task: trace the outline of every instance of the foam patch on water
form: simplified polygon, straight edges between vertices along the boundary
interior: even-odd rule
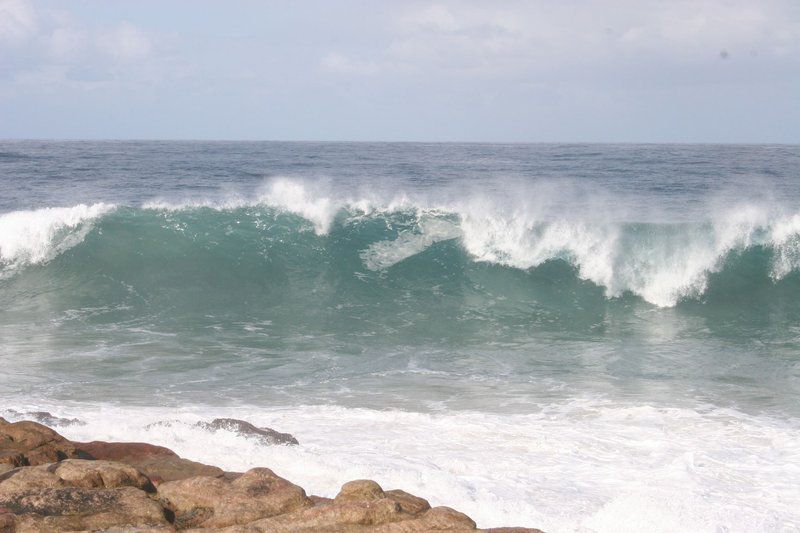
[[[125,408],[106,405],[25,405],[4,401],[18,410],[47,410],[61,416],[82,418],[88,425],[57,428],[73,440],[109,440],[146,441],[170,447],[183,456],[236,471],[264,465],[304,487],[311,495],[334,496],[343,482],[358,478],[373,478],[385,488],[401,488],[429,499],[433,505],[448,505],[471,515],[481,527],[512,525],[538,527],[550,532],[585,531],[613,532],[668,531],[789,531],[800,525],[800,461],[800,421],[751,416],[733,410],[709,408],[692,409],[625,405],[588,399],[550,405],[531,415],[503,415],[472,412],[419,413],[322,406],[275,408],[246,407],[228,408]],[[296,447],[260,445],[254,441],[227,431],[208,432],[192,424],[219,416],[234,417],[293,434],[302,443]],[[153,421],[178,419],[184,423],[148,427]]]
[[[24,265],[44,263],[81,242],[92,227],[92,221],[114,209],[114,205],[102,203],[89,205],[81,204],[70,207],[52,207],[33,210],[16,211],[0,215],[0,273],[12,271]]]

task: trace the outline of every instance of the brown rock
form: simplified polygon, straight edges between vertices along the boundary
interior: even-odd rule
[[[230,533],[245,532],[293,533],[323,531],[332,533],[336,532],[343,533],[366,531],[376,531],[375,526],[405,519],[410,517],[400,511],[399,505],[387,498],[375,500],[352,501],[303,509],[295,512],[251,522],[244,526],[230,528],[223,530]]]
[[[197,477],[164,483],[158,487],[158,496],[163,505],[175,515],[175,525],[179,528],[197,527],[210,528],[218,528],[240,524],[245,524],[264,518],[286,513],[312,505],[303,489],[274,474],[271,470],[264,468],[253,468],[234,481],[212,477]]]
[[[259,428],[248,422],[241,420],[229,418],[218,418],[209,423],[205,422],[198,422],[196,425],[213,431],[222,430],[232,431],[242,436],[255,439],[261,443],[267,445],[285,444],[286,445],[298,445],[299,443],[295,437],[287,433],[282,433],[269,428]]]
[[[348,482],[343,485],[334,500],[336,504],[354,501],[363,501],[376,500],[384,498],[385,494],[379,484],[371,480],[354,480]]]
[[[73,444],[51,429],[35,422],[23,421],[12,423],[7,423],[0,425],[0,462],[17,466],[36,465],[58,461],[69,458],[77,458],[81,456]]]
[[[433,531],[474,531],[477,525],[466,515],[447,507],[435,507],[425,512],[416,519],[382,525],[382,526],[373,530],[377,533],[423,533]]]
[[[14,520],[19,531],[32,531],[47,532],[103,529],[118,526],[157,527],[169,525],[162,508],[144,492],[132,487],[92,490],[72,487],[44,489],[0,496],[0,507],[4,508],[14,515]]]
[[[95,441],[87,443],[74,443],[77,449],[97,459],[104,459],[124,463],[133,467],[145,474],[156,484],[199,476],[219,477],[224,474],[223,469],[181,458],[170,449],[145,443],[107,442]]]
[[[432,508],[431,507],[428,501],[422,498],[413,495],[401,490],[390,490],[385,492],[386,496],[400,505],[402,511],[414,516],[415,516]]]
[[[56,463],[31,467],[21,467],[0,476],[0,495],[7,495],[48,488],[55,488],[72,487],[89,489],[100,488],[113,488],[131,486],[147,492],[155,492],[155,488],[147,477],[128,465],[106,461],[97,461],[72,459]]]
[[[487,529],[482,529],[480,530],[486,533],[545,533],[540,529],[528,527],[494,527]]]

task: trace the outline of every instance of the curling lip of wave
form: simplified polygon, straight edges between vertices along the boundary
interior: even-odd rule
[[[49,207],[33,210],[11,212],[0,215],[0,276],[26,265],[45,263],[64,251],[80,243],[92,228],[93,221],[114,209],[116,205],[103,203],[96,203],[91,205],[81,204],[70,207]]]
[[[770,277],[777,281],[800,267],[800,214],[773,218],[753,206],[715,220],[694,224],[592,223],[579,220],[558,220],[544,222],[520,209],[509,214],[424,208],[367,209],[365,202],[354,207],[310,196],[303,188],[290,188],[289,192],[280,188],[282,196],[262,197],[259,203],[246,205],[268,207],[266,211],[236,213],[244,204],[232,203],[209,205],[203,203],[166,206],[152,202],[137,212],[146,216],[162,216],[156,211],[167,208],[179,217],[182,211],[214,206],[215,212],[201,215],[215,225],[214,217],[276,216],[287,211],[311,222],[317,239],[325,246],[326,234],[339,231],[358,232],[364,220],[380,221],[386,235],[360,239],[371,243],[354,251],[368,270],[386,270],[442,241],[457,239],[473,261],[489,263],[522,270],[534,268],[550,260],[563,260],[573,265],[580,277],[604,288],[607,297],[614,298],[630,292],[657,306],[673,306],[683,299],[698,297],[706,291],[710,274],[722,269],[728,255],[757,246],[768,248],[771,253]],[[64,251],[79,244],[96,225],[102,226],[104,216],[125,216],[128,208],[119,212],[113,204],[99,204],[20,211],[0,215],[0,274],[5,276],[25,265],[46,263]],[[136,224],[138,220],[130,218],[124,224]]]

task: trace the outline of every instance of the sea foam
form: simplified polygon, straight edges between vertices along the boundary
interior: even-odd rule
[[[544,406],[533,414],[505,415],[464,411],[431,413],[324,406],[304,406],[266,409],[257,406],[209,407],[186,405],[177,409],[119,407],[111,405],[14,405],[17,410],[49,410],[58,415],[83,419],[88,425],[56,428],[69,439],[145,441],[170,447],[184,457],[239,471],[258,466],[267,466],[313,493],[331,498],[345,481],[360,478],[376,479],[385,489],[400,488],[429,499],[432,505],[448,505],[471,515],[481,528],[516,524],[555,532],[786,531],[800,523],[797,455],[800,451],[800,428],[797,424],[715,407],[680,408],[622,404],[600,399],[583,398]],[[195,422],[219,416],[233,417],[294,434],[300,442],[299,447],[267,446],[227,431],[209,432],[194,426]],[[171,424],[151,426],[161,420],[173,420]]]

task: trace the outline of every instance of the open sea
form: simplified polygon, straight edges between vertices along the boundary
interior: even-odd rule
[[[75,440],[134,440],[166,445],[183,456],[234,470],[266,465],[316,495],[333,496],[344,481],[367,477],[468,513],[482,527],[519,524],[551,532],[800,531],[800,146],[672,145],[0,141],[0,415],[13,420],[34,409],[85,421],[86,425],[55,428]],[[205,431],[192,423],[222,416],[239,418],[297,436],[300,447],[263,446],[234,433]]]

